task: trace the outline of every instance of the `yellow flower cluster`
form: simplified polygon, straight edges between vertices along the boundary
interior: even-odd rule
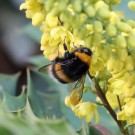
[[[97,109],[97,105],[93,103],[89,102],[82,102],[82,98],[80,101],[79,95],[75,92],[73,91],[70,95],[65,98],[65,104],[72,109],[72,110],[75,114],[77,116],[80,118],[85,118],[86,122],[87,122],[91,121],[94,116],[95,122],[96,123],[98,123],[99,119],[99,115]]]
[[[119,120],[126,120],[130,124],[135,124],[135,112],[134,114],[135,106],[135,42],[135,21],[126,19],[121,12],[115,11],[110,8],[112,6],[120,3],[120,0],[76,0],[72,1],[64,0],[26,0],[26,2],[21,5],[20,9],[26,9],[26,15],[28,18],[32,18],[33,25],[37,25],[42,23],[41,28],[40,28],[43,33],[41,40],[41,49],[46,57],[49,58],[50,55],[55,54],[58,50],[61,57],[64,52],[62,44],[63,44],[65,38],[65,41],[70,52],[74,49],[73,43],[77,46],[85,46],[89,48],[94,52],[93,56],[91,66],[89,71],[91,75],[104,81],[106,86],[107,90],[103,88],[106,94],[106,98],[113,109],[118,108],[119,105],[116,97],[119,96],[122,109],[117,112],[117,116]],[[70,95],[71,97],[66,97],[66,104],[72,108],[76,115],[82,118],[86,118],[87,121],[91,120],[92,114],[97,116],[96,105],[92,103],[88,102],[78,102],[78,98],[76,99],[77,101],[72,100],[75,95]],[[130,2],[128,5],[130,9],[135,10],[134,2]]]
[[[27,18],[31,18],[32,20],[32,24],[35,26],[40,25],[38,24],[42,23],[43,20],[44,22],[46,12],[45,11],[45,10],[42,3],[41,4],[40,0],[25,0],[27,1],[20,6],[20,10],[25,9],[26,9],[26,16]]]

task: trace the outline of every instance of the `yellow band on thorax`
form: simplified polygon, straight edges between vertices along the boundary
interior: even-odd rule
[[[77,52],[75,52],[75,56],[78,57],[78,58],[89,66],[90,66],[91,61],[91,57],[85,53]]]

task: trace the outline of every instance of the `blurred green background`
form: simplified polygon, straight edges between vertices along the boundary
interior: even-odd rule
[[[42,33],[40,32],[38,27],[33,27],[30,20],[25,17],[25,12],[19,10],[19,5],[25,1],[22,0],[1,0],[0,3],[0,74],[0,97],[10,112],[18,112],[22,110],[28,115],[29,122],[23,121],[18,117],[10,116],[7,112],[7,114],[0,113],[0,135],[20,135],[26,133],[26,135],[32,135],[41,134],[51,135],[55,134],[61,135],[66,134],[66,130],[68,135],[73,134],[77,134],[75,131],[79,130],[78,134],[86,135],[87,135],[85,122],[76,117],[70,109],[65,106],[64,101],[65,96],[68,94],[66,90],[66,85],[57,84],[50,79],[47,75],[43,75],[37,71],[39,68],[49,63],[49,61],[44,58],[40,49],[40,38]],[[100,116],[100,120],[99,124],[104,126],[112,133],[116,135],[120,135],[119,130],[115,122],[103,107],[99,107]],[[115,9],[121,10],[125,14],[127,18],[135,19],[135,13],[129,10],[127,6],[127,0],[123,0],[121,5],[115,7]],[[95,102],[95,96],[89,90],[84,96],[84,101],[91,101]],[[50,119],[51,122],[45,121],[37,123],[35,115],[40,118]],[[24,132],[20,133],[15,126],[11,126],[12,122],[20,128]],[[92,126],[89,133],[94,134]],[[101,132],[96,131],[96,135],[101,134]],[[32,115],[31,111],[28,111],[30,107],[34,115]],[[87,78],[86,82],[90,86],[89,81]],[[31,120],[35,125],[32,127]],[[30,100],[27,103],[27,97]],[[57,122],[54,122],[56,118]],[[22,123],[19,126],[18,123]],[[47,125],[45,127],[42,125]],[[36,127],[34,131],[34,126]],[[68,127],[70,124],[70,128]],[[14,132],[11,130],[15,130]]]

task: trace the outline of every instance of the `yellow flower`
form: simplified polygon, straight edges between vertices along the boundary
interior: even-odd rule
[[[135,84],[133,85],[134,86],[128,87],[125,85],[124,85],[122,90],[121,88],[122,94],[126,97],[130,97],[134,96],[135,92]],[[126,84],[126,83],[125,82],[125,84]]]
[[[134,63],[135,59],[135,55],[134,51],[135,47],[135,25],[134,21],[127,20],[121,12],[113,11],[113,7],[111,10],[109,7],[119,3],[121,0],[93,0],[89,2],[85,2],[81,5],[82,0],[79,0],[79,6],[76,5],[76,2],[69,2],[56,0],[55,2],[51,0],[44,2],[44,0],[25,0],[25,2],[20,6],[20,10],[26,9],[26,17],[32,19],[32,24],[35,26],[42,24],[41,28],[39,29],[43,32],[41,40],[41,49],[46,57],[51,60],[57,57],[59,51],[59,57],[63,57],[65,51],[63,48],[63,43],[65,42],[69,51],[70,52],[75,50],[74,45],[78,47],[83,46],[87,47],[92,50],[93,54],[89,71],[92,77],[96,77],[108,83],[106,85],[107,87],[110,82],[107,92],[106,90],[106,97],[109,103],[114,110],[118,105],[116,96],[118,95],[121,101],[122,111],[118,112],[117,116],[119,120],[127,120],[127,122],[131,124],[135,123],[135,99],[133,98],[135,94],[135,65]],[[80,95],[74,91],[70,95],[65,98],[65,104],[68,106],[74,111],[76,115],[89,121],[95,116],[95,120],[97,124],[98,118],[97,107],[95,104],[88,102],[82,102]],[[135,6],[135,2],[130,2],[128,6],[133,10]],[[109,74],[110,79],[104,75]],[[126,99],[124,103],[124,98]]]
[[[135,93],[135,83],[134,85],[135,79],[135,74],[131,72],[126,72],[126,70],[123,70],[123,71],[119,73],[114,75],[110,80],[109,78],[109,81],[111,85],[111,89],[113,90],[113,94],[122,95],[126,97],[132,97]]]
[[[126,120],[127,121],[129,125],[134,124],[135,124],[135,98],[126,98],[125,101],[126,104],[122,107],[123,110],[117,113],[117,119],[120,120]]]
[[[20,10],[25,9],[26,9],[26,16],[27,18],[31,18],[32,20],[32,24],[35,26],[39,25],[44,20],[46,12],[45,13],[45,9],[44,9],[42,4],[37,0],[26,0],[26,2],[22,4],[21,3]]]
[[[95,120],[95,123],[98,123],[99,119],[99,117],[96,104],[89,102],[85,102],[81,103],[80,102],[77,106],[76,104],[75,110],[74,108],[75,115],[81,118],[86,118],[84,119],[88,122],[91,121],[94,116]]]
[[[119,120],[123,120],[123,121],[127,119],[127,118],[125,114],[124,110],[123,110],[117,113],[117,119]]]
[[[56,16],[51,15],[53,14],[47,14],[46,18],[46,22],[49,27],[56,27],[58,23],[58,17]]]
[[[120,72],[120,70],[121,72],[124,66],[124,63],[117,58],[112,57],[108,59],[107,64],[107,70],[112,74],[116,74]]]
[[[90,67],[89,71],[92,76],[96,76],[97,75],[101,73],[99,72],[102,72],[104,68],[104,62],[100,59],[93,55],[92,58],[91,66]]]
[[[116,109],[118,106],[118,101],[116,95],[112,93],[112,92],[108,90],[106,94],[106,97],[110,105],[113,109]]]
[[[69,96],[66,96],[65,100],[65,104],[69,107],[73,109],[75,105],[76,106],[78,103],[82,102],[80,95],[75,91],[72,91]]]
[[[49,27],[46,23],[46,26],[45,24],[40,28],[43,30],[43,34],[41,40],[41,49],[46,57],[50,57],[48,56],[55,53],[58,51],[59,51],[59,56],[63,56],[64,52],[63,44],[65,39],[65,43],[66,43],[69,50],[70,51],[72,51],[73,47],[74,48],[72,44],[72,47],[69,43],[73,44],[74,43],[75,43],[79,40],[75,40],[75,39],[72,33],[67,30],[62,26],[53,27]],[[45,28],[47,28],[47,31],[45,31]]]
[[[117,80],[112,83],[111,84],[111,89],[113,90],[113,94],[120,95],[122,94],[122,90],[125,83],[125,81],[117,79]]]
[[[44,18],[44,14],[40,12],[38,12],[34,14],[32,18],[32,25],[37,26],[42,22],[43,22]]]
[[[133,116],[126,117],[128,118],[126,119],[129,125],[131,125],[135,124],[135,115]]]
[[[125,99],[126,104],[125,104],[124,108],[126,116],[135,116],[135,98],[129,98]]]

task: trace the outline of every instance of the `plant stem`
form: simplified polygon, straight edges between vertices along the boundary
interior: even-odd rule
[[[101,100],[104,106],[109,112],[113,118],[116,122],[120,129],[123,134],[124,135],[129,135],[127,127],[126,130],[124,127],[126,126],[126,122],[122,122],[118,120],[117,119],[116,113],[115,112],[111,107],[106,98],[105,95],[99,85],[99,80],[95,78],[94,79],[90,74],[89,72],[88,74],[91,79],[93,78],[94,80],[95,84],[95,88],[97,92],[97,94]]]
[[[117,98],[120,111],[122,111],[120,100],[119,96],[117,94]]]

